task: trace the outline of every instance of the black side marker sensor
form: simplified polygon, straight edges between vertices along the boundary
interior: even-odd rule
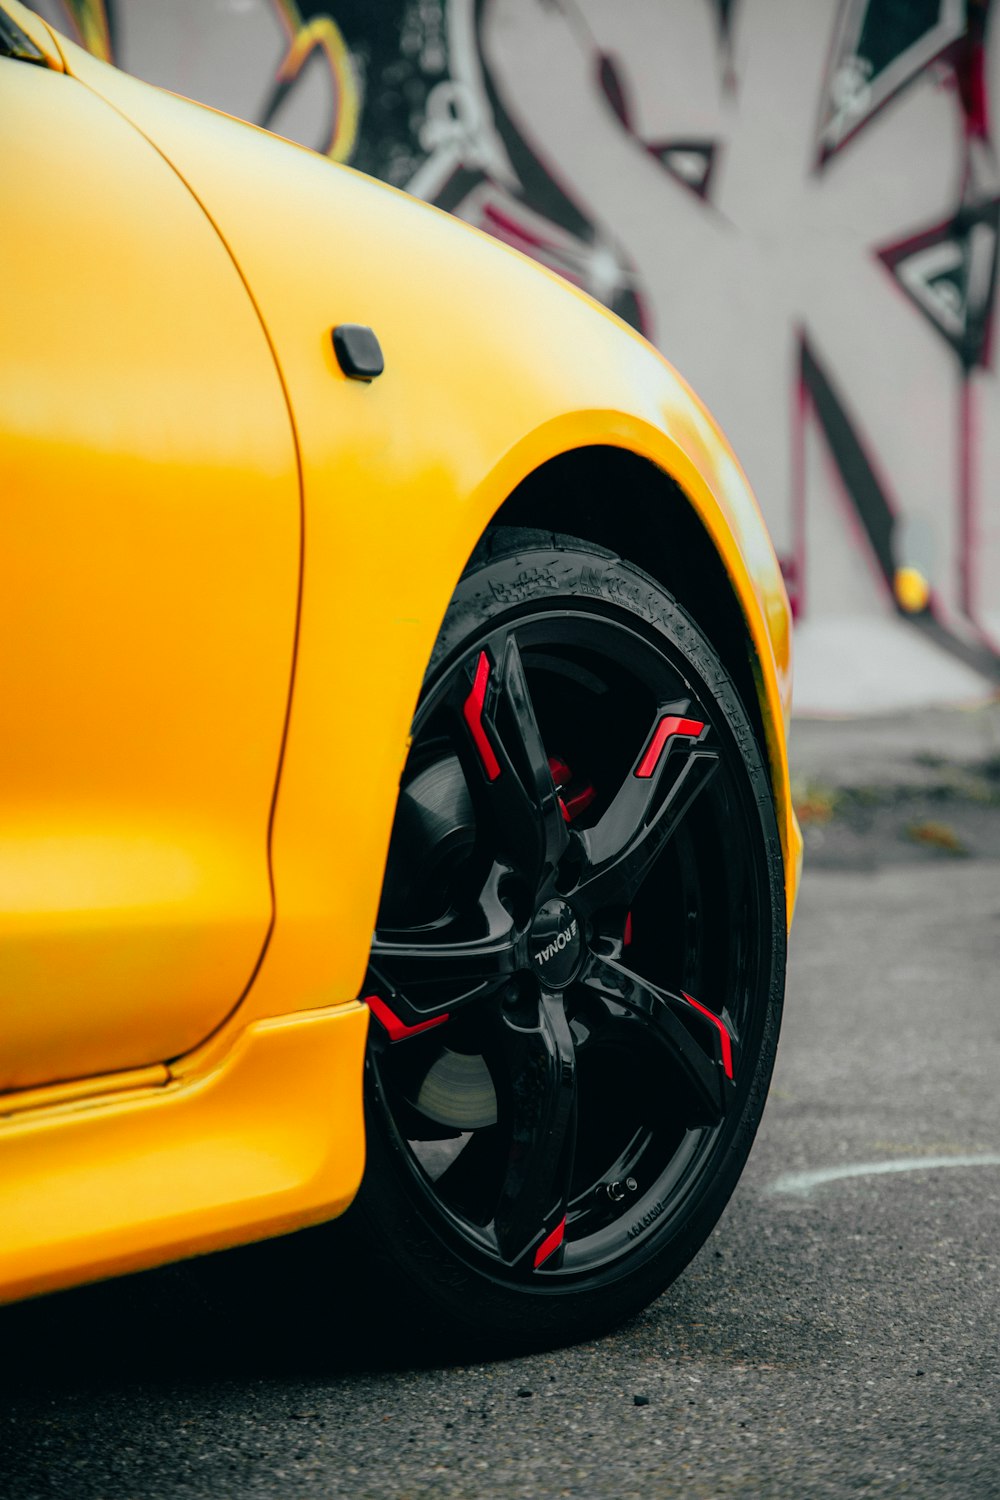
[[[377,337],[370,327],[362,325],[343,324],[333,328],[332,335],[334,350],[341,369],[350,378],[368,382],[382,374],[384,367],[384,357]]]

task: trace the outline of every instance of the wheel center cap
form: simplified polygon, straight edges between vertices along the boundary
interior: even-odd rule
[[[571,907],[559,898],[545,903],[537,912],[530,930],[528,942],[532,965],[546,987],[559,988],[570,982],[579,968],[582,944],[578,921]]]

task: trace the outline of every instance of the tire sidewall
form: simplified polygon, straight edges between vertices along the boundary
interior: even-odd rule
[[[744,800],[751,836],[758,839],[766,868],[762,920],[770,917],[770,941],[761,933],[766,997],[757,1010],[754,1069],[740,1087],[729,1128],[722,1133],[680,1224],[600,1276],[598,1286],[581,1282],[510,1285],[475,1267],[423,1209],[404,1150],[378,1098],[377,1070],[367,1061],[365,1097],[368,1161],[364,1182],[351,1215],[402,1273],[406,1311],[440,1335],[476,1335],[499,1347],[541,1346],[599,1331],[643,1307],[680,1273],[714,1228],[742,1172],[762,1114],[775,1058],[784,989],[785,925],[784,871],[770,781],[752,726],[730,678],[700,628],[654,579],[630,562],[572,538],[536,532],[500,530],[475,552],[448,606],[425,679],[424,695],[455,662],[501,622],[546,606],[625,616],[671,658],[697,696],[711,702],[717,713],[717,731],[731,739],[745,773]]]

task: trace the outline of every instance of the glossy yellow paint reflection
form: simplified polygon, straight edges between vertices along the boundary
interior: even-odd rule
[[[1,6],[41,52],[49,69],[63,72],[64,65],[58,42],[49,28],[36,14],[17,0],[11,0]]]
[[[0,428],[3,432],[0,587],[0,714],[0,781],[0,1091],[161,1061],[196,1046],[235,1006],[258,961],[273,917],[266,842],[291,679],[299,571],[300,507],[292,426],[267,341],[233,264],[195,200],[154,149],[108,105],[70,76],[0,58],[0,151],[4,229],[0,237],[0,279],[8,290],[0,330]]]
[[[0,1095],[0,1121],[9,1116],[39,1110],[50,1110],[64,1104],[162,1086],[171,1080],[170,1070],[163,1064],[155,1064],[142,1069],[130,1070],[31,1089],[18,1090]]]

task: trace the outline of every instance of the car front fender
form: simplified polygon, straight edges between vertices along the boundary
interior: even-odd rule
[[[706,411],[659,353],[590,298],[510,249],[426,205],[276,137],[132,80],[66,43],[66,69],[125,115],[180,174],[224,240],[260,313],[281,375],[298,439],[304,507],[304,565],[293,701],[271,843],[278,918],[268,953],[237,1021],[353,999],[363,979],[412,714],[441,619],[466,560],[499,508],[523,479],[560,453],[596,445],[620,447],[647,459],[675,481],[699,516],[730,578],[752,645],[792,908],[801,847],[789,799],[785,751],[790,677],[790,629],[787,597],[759,509],[732,451]],[[384,349],[385,373],[370,383],[348,378],[338,364],[330,332],[343,322],[371,325]]]

